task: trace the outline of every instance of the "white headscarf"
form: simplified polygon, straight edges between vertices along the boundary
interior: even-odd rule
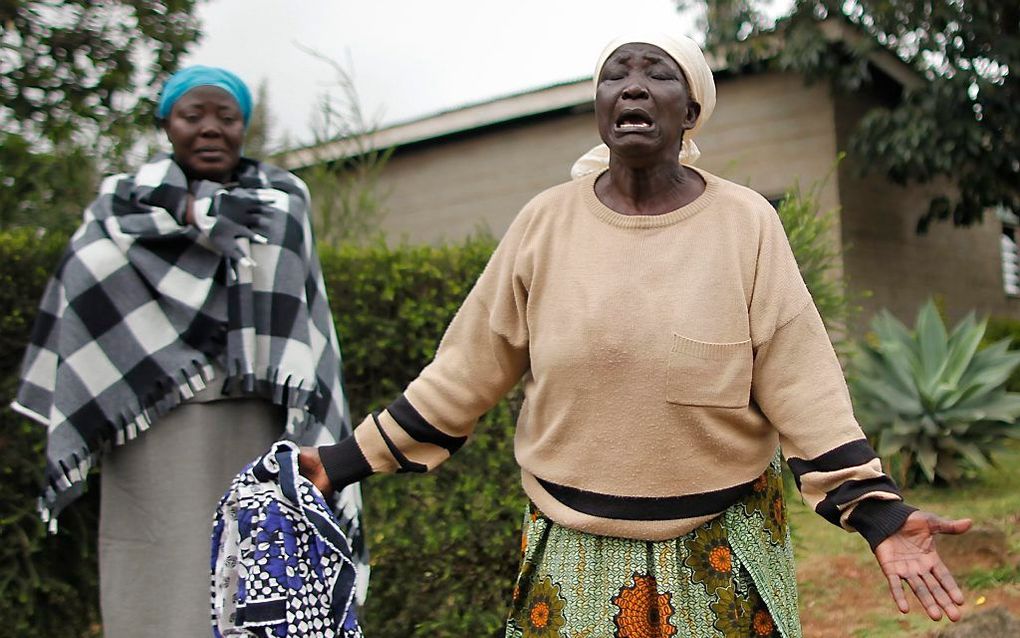
[[[672,36],[664,34],[632,34],[616,38],[608,44],[602,52],[596,65],[593,83],[596,90],[603,65],[614,51],[626,44],[635,43],[651,44],[663,50],[677,63],[685,75],[692,98],[701,105],[701,112],[693,128],[686,132],[679,157],[681,163],[693,164],[700,156],[700,152],[693,139],[702,126],[710,119],[716,103],[716,91],[712,73],[701,49],[693,40],[685,36]],[[577,179],[593,172],[600,171],[608,166],[610,153],[606,144],[600,144],[577,160],[571,170],[571,177]]]

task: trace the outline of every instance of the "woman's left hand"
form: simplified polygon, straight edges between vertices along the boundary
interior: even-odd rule
[[[875,555],[887,579],[891,594],[902,614],[909,612],[909,605],[901,581],[905,580],[931,619],[940,620],[944,611],[950,620],[956,621],[962,616],[958,606],[964,604],[964,595],[936,551],[935,534],[962,534],[971,527],[971,519],[948,520],[927,512],[917,511],[911,513],[902,527],[875,547]]]

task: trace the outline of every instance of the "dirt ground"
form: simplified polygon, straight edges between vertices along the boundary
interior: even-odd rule
[[[946,621],[935,623],[926,618],[915,599],[911,599],[911,613],[903,616],[895,607],[877,563],[868,557],[868,563],[857,556],[836,555],[827,558],[819,556],[800,561],[797,567],[800,589],[803,630],[805,638],[871,638],[877,636],[929,637],[934,635]],[[1013,583],[982,588],[980,591],[964,589],[967,601],[964,608],[965,615],[976,610],[1001,606],[1007,608],[1013,615],[1020,616],[1020,585]]]

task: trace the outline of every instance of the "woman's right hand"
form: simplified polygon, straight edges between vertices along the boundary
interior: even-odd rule
[[[327,499],[331,496],[334,490],[333,486],[324,468],[317,448],[313,447],[301,447],[299,452],[298,461],[299,471],[301,475],[310,480],[321,493]]]

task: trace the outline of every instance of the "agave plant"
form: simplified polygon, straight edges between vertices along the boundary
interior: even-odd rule
[[[923,479],[930,483],[951,483],[993,464],[991,453],[1008,438],[1020,439],[1020,430],[1015,423],[1020,414],[1020,393],[1007,392],[1004,385],[1020,361],[1020,352],[1010,351],[1008,338],[979,349],[988,320],[977,322],[972,312],[948,334],[934,303],[930,299],[920,311],[913,332],[884,310],[871,322],[874,338],[860,346],[851,383],[857,413],[863,428],[876,444],[879,455],[892,460],[901,483],[909,486]]]

